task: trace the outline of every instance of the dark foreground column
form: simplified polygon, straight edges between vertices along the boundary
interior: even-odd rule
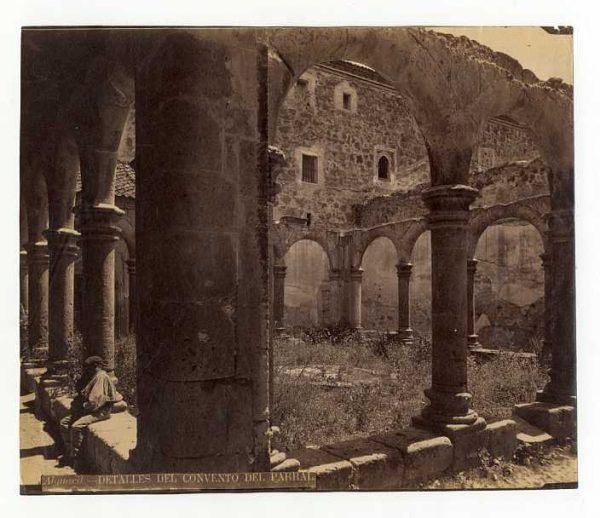
[[[364,271],[361,268],[351,269],[350,277],[351,281],[350,302],[350,328],[358,330],[362,329],[362,279]]]
[[[432,386],[424,392],[431,402],[414,421],[418,424],[435,428],[450,424],[473,425],[479,418],[470,406],[471,396],[467,389],[467,268],[467,227],[469,215],[469,206],[478,193],[475,189],[460,185],[431,187],[423,193],[423,199],[430,210],[429,217],[431,236],[432,272]]]
[[[60,383],[66,383],[68,379],[68,354],[73,340],[74,326],[74,263],[77,257],[78,249],[75,243],[79,233],[69,229],[62,229],[55,231],[46,231],[50,253],[50,273],[49,334],[48,377]]]
[[[285,328],[285,324],[284,320],[285,316],[285,279],[287,267],[286,265],[273,265],[274,285],[274,323],[276,331],[283,331]]]
[[[572,208],[554,208],[551,213],[549,221],[550,229],[551,246],[553,254],[552,263],[550,268],[552,283],[551,294],[552,335],[552,356],[550,376],[550,381],[542,391],[538,392],[537,399],[543,402],[576,405],[576,365],[575,342],[575,282],[574,235],[574,220]]]
[[[398,285],[398,335],[399,339],[408,344],[413,343],[413,331],[411,327],[410,316],[410,279],[413,264],[409,263],[400,263],[397,265]]]
[[[49,255],[47,242],[41,241],[27,245],[28,270],[29,274],[29,290],[28,303],[29,307],[28,332],[29,354],[34,359],[46,359],[48,351],[48,298],[49,276]]]
[[[475,306],[475,295],[474,284],[478,261],[475,259],[467,259],[467,299],[468,307],[467,314],[468,322],[467,320],[468,328],[468,344],[469,348],[474,348],[481,347],[481,345],[478,341],[478,336],[475,332],[475,323],[476,319]]]
[[[220,32],[218,41],[213,30],[148,30],[140,41],[140,52],[153,51],[136,75],[136,130],[138,161],[136,180],[136,248],[139,312],[137,343],[138,395],[139,411],[136,448],[131,456],[139,471],[206,472],[269,471],[269,364],[271,303],[269,299],[269,234],[268,202],[271,187],[268,176],[266,100],[266,49],[258,53],[251,39],[237,43],[238,32]]]

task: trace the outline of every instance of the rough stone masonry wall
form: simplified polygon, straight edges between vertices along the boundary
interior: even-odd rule
[[[481,191],[471,207],[484,207],[507,203],[529,197],[549,193],[547,177],[548,169],[541,159],[528,132],[521,128],[500,122],[491,121],[484,129],[479,146],[474,151],[471,163],[471,184]],[[415,182],[408,192],[398,192],[365,200],[355,207],[356,221],[357,227],[368,228],[387,223],[425,215],[427,211],[421,199],[421,192],[427,186],[429,179],[427,175],[413,177]]]
[[[354,226],[353,206],[366,200],[398,189],[404,175],[421,166],[426,153],[422,138],[412,116],[397,93],[389,88],[376,85],[319,67],[314,67],[302,76],[309,79],[308,92],[304,93],[297,86],[293,87],[280,111],[275,145],[285,153],[287,164],[278,178],[283,190],[277,197],[274,215],[276,220],[283,216],[305,217],[310,212],[312,224],[333,229],[345,229]],[[309,148],[319,155],[322,166],[322,182],[317,185],[299,182],[298,148]],[[392,180],[388,182],[374,180],[377,147],[387,149],[392,155]],[[356,111],[338,109],[334,102],[336,87],[344,82],[356,92]]]

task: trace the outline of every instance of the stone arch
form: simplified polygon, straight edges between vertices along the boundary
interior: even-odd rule
[[[364,255],[370,244],[378,238],[385,238],[389,240],[395,248],[397,256],[399,259],[398,238],[392,226],[382,226],[367,230],[358,231],[353,241],[355,244],[352,262],[352,266],[359,268],[362,264]]]
[[[561,118],[571,121],[572,101],[563,88],[550,81],[543,82],[513,59],[470,40],[419,28],[353,28],[299,29],[280,28],[265,30],[264,36],[270,51],[269,75],[270,79],[269,129],[271,138],[275,135],[279,109],[289,89],[305,70],[316,64],[339,60],[349,60],[362,63],[376,70],[406,98],[408,105],[427,144],[433,185],[466,183],[472,150],[482,127],[491,117],[506,114],[529,125],[548,163],[564,161],[563,154],[572,155],[572,122],[562,125]],[[561,152],[556,152],[552,142],[557,138],[561,141]]]
[[[415,220],[409,225],[402,237],[402,245],[401,252],[399,255],[399,260],[406,263],[410,262],[414,246],[420,236],[429,229],[427,220],[424,217],[423,219]]]
[[[329,268],[333,270],[338,268],[337,254],[335,248],[337,244],[337,234],[333,232],[328,232],[324,230],[308,230],[304,227],[301,228],[284,223],[273,224],[272,240],[274,264],[283,265],[285,256],[291,247],[299,241],[304,240],[314,241],[321,246],[328,259]]]
[[[544,250],[548,250],[548,242],[547,227],[543,215],[538,212],[533,208],[522,203],[516,203],[508,205],[499,205],[484,209],[475,210],[469,224],[469,257],[474,257],[477,245],[480,238],[484,231],[495,223],[507,219],[516,219],[524,221],[532,225],[538,232],[542,240]]]

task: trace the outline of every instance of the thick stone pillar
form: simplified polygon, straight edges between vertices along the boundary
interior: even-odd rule
[[[283,331],[285,327],[285,280],[287,265],[273,265],[274,285],[274,323],[276,331]]]
[[[430,188],[423,193],[423,199],[430,211],[428,216],[431,234],[432,274],[432,387],[424,391],[430,403],[415,420],[417,424],[437,428],[447,425],[471,425],[478,421],[478,416],[470,407],[471,396],[467,388],[467,271],[466,267],[468,251],[467,227],[469,216],[469,206],[478,193],[475,189],[462,185],[441,185]]]
[[[362,285],[363,269],[359,268],[353,268],[350,273],[351,286],[350,295],[350,328],[358,330],[362,329]]]
[[[481,347],[481,345],[478,341],[478,336],[475,332],[475,323],[476,319],[475,306],[475,294],[474,285],[478,262],[475,258],[467,260],[467,302],[468,306],[467,313],[468,348],[474,348]]]
[[[552,209],[549,220],[552,255],[552,262],[550,268],[552,283],[551,287],[552,345],[552,355],[550,375],[550,380],[544,389],[538,393],[536,400],[549,403],[576,405],[576,365],[575,342],[575,289],[574,226],[573,208],[561,208]]]
[[[399,339],[408,344],[413,342],[413,331],[411,327],[410,316],[410,279],[413,264],[409,263],[400,263],[397,265],[398,285],[398,335]]]
[[[48,247],[50,252],[49,335],[48,376],[60,382],[66,382],[68,375],[68,353],[73,340],[74,328],[74,263],[78,254],[76,243],[79,233],[71,229],[64,228],[56,231],[49,230],[45,232],[48,242]]]
[[[328,325],[334,326],[339,324],[341,319],[340,312],[342,301],[342,295],[340,283],[341,276],[340,271],[336,269],[329,270],[329,279],[330,287],[329,298],[330,296],[329,305],[330,303],[329,314],[330,320]]]
[[[136,262],[135,258],[131,258],[126,261],[129,280],[129,329],[130,333],[135,334],[137,327],[137,309],[138,305],[137,298],[136,275]]]
[[[46,359],[48,351],[48,344],[49,336],[48,332],[49,318],[48,312],[49,266],[49,256],[48,247],[45,241],[27,244],[27,252],[29,279],[29,286],[28,303],[29,307],[28,326],[28,336],[29,354],[34,359]]]
[[[27,252],[25,250],[21,250],[20,253],[19,270],[20,268],[20,302],[21,310],[28,313],[29,303],[28,299],[29,287],[28,260]]]
[[[552,296],[552,258],[551,253],[546,252],[540,255],[544,272],[544,333],[542,351],[542,355],[545,357],[549,357],[552,352],[553,333],[552,330],[553,319],[552,310],[553,305]]]
[[[115,248],[121,232],[116,223],[124,213],[115,206],[82,206],[80,210],[81,252],[82,256],[83,286],[82,328],[83,344],[86,356],[97,355],[104,359],[107,372],[114,377],[115,337],[115,283],[114,279],[115,265]]]
[[[136,78],[136,265],[139,308],[137,343],[138,395],[139,411],[136,448],[131,457],[138,471],[212,472],[269,471],[269,360],[272,301],[269,296],[270,257],[268,202],[271,190],[267,146],[267,48],[259,49],[236,30],[221,32],[216,40],[214,30],[150,30],[141,35],[139,53],[148,51],[148,59],[140,58]]]

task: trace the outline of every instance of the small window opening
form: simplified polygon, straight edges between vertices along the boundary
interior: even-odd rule
[[[302,181],[309,183],[317,183],[318,159],[316,156],[302,154]]]
[[[343,96],[343,108],[346,110],[351,110],[351,94],[347,93],[344,93]]]
[[[389,180],[389,161],[387,157],[385,156],[381,156],[378,162],[378,178],[384,180]]]

